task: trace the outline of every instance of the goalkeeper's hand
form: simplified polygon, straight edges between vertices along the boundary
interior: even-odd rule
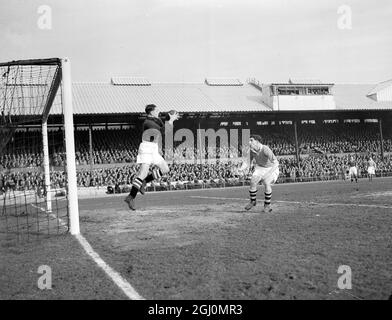
[[[171,112],[170,110],[168,114],[169,118],[169,122],[172,123],[176,120],[180,119],[178,118],[180,117],[178,112],[174,110],[171,110]]]

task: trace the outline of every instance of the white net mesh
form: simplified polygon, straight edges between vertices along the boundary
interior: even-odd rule
[[[65,165],[65,148],[63,131],[62,100],[60,87],[61,81],[61,66],[59,58],[40,60],[18,61],[0,64],[0,108],[1,112],[0,129],[0,237],[20,240],[29,239],[33,236],[48,235],[62,233],[68,231],[68,219]],[[43,139],[42,122],[47,118],[50,173],[50,185],[45,184],[45,175],[43,165]],[[47,199],[51,197],[49,209]]]

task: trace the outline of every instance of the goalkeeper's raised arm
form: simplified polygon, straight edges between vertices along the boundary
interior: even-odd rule
[[[173,122],[179,119],[180,116],[178,112],[174,110],[172,110],[167,113],[166,118],[165,120],[168,124],[173,125]]]

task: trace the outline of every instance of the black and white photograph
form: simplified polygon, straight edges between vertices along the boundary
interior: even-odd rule
[[[139,319],[207,318],[248,318],[247,301],[282,300],[392,300],[392,2],[388,0],[110,0],[1,0],[0,11],[0,300],[144,300]]]

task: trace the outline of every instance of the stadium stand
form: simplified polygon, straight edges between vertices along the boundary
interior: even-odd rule
[[[320,125],[300,125],[298,134],[300,154],[308,154],[313,152],[334,154],[347,153],[380,153],[378,127],[373,124],[322,124]],[[95,164],[131,163],[136,160],[137,151],[140,135],[137,130],[122,129],[93,130],[93,159]],[[38,167],[42,164],[42,157],[39,153],[40,145],[32,145],[29,141],[40,141],[40,139],[31,139],[31,135],[40,136],[39,132],[29,133],[30,139],[25,138],[26,132],[16,134],[15,141],[9,143],[0,158],[0,165],[5,168],[15,168]],[[264,143],[270,146],[277,156],[295,155],[295,147],[293,139],[291,126],[267,126],[261,129],[257,128],[250,131],[255,134],[260,134],[264,139]],[[89,140],[88,131],[78,131],[75,134],[76,159],[77,165],[88,165],[90,161]],[[52,156],[52,165],[60,167],[64,165],[64,151],[56,147]],[[392,152],[392,133],[390,128],[385,128],[384,133],[384,152]],[[220,149],[218,140],[217,158],[221,154],[228,154],[231,159],[234,150]],[[53,132],[49,139],[61,139],[61,134]],[[200,159],[200,155],[195,151],[190,156]],[[54,146],[59,145],[59,142],[53,142]]]
[[[115,191],[130,184],[137,169],[136,162],[137,149],[140,141],[140,130],[134,125],[126,129],[121,126],[111,127],[112,123],[119,121],[123,124],[140,122],[142,106],[154,100],[164,110],[175,109],[188,116],[180,126],[190,129],[196,137],[197,122],[203,123],[216,130],[220,129],[223,121],[229,125],[225,128],[248,128],[254,134],[260,134],[276,155],[280,156],[281,170],[280,182],[344,178],[347,165],[347,153],[355,153],[358,158],[360,174],[366,174],[366,158],[372,153],[376,158],[378,176],[391,173],[392,127],[388,122],[383,128],[383,150],[380,144],[380,129],[382,120],[388,121],[387,112],[392,109],[392,103],[381,94],[391,82],[385,82],[382,86],[366,85],[342,85],[324,84],[320,81],[290,81],[286,84],[275,84],[277,89],[300,87],[299,93],[289,98],[294,105],[297,100],[321,101],[332,96],[337,109],[320,116],[311,110],[300,110],[285,116],[279,114],[279,90],[272,90],[270,97],[263,90],[269,86],[254,80],[245,84],[235,78],[206,78],[204,83],[156,84],[144,78],[122,77],[113,77],[110,83],[73,83],[74,105],[76,123],[75,138],[76,161],[78,170],[77,184],[81,187],[110,187]],[[42,142],[39,124],[16,132],[2,148],[0,156],[0,189],[11,188],[18,190],[41,188],[43,183],[41,146]],[[218,140],[216,152],[217,163],[202,165],[193,163],[177,163],[185,155],[175,148],[171,173],[151,188],[185,188],[202,184],[217,185],[247,182],[235,174],[237,153],[241,155],[242,146],[238,145],[238,150],[221,146]],[[54,167],[52,179],[59,188],[64,184],[65,153],[62,146],[63,132],[55,128],[57,111],[53,108],[52,123],[55,129],[49,132],[50,165]],[[195,148],[187,150],[186,159],[203,159],[203,151]],[[300,159],[296,158],[296,145],[293,121],[297,121],[298,151]],[[92,125],[92,150],[90,146],[88,125]],[[323,87],[328,87],[328,92],[312,92]],[[234,127],[234,118],[239,118],[240,126]],[[346,118],[357,118],[362,120],[348,122]],[[373,122],[366,122],[367,118],[375,118]],[[379,158],[384,151],[384,162]],[[204,153],[212,152],[210,147]]]
[[[194,187],[203,184],[214,186],[233,185],[245,183],[247,177],[243,178],[235,174],[236,163],[231,161],[226,163],[204,164],[170,164],[171,171],[168,176],[164,177],[157,187],[164,189],[180,189]],[[280,168],[281,174],[278,183],[287,182],[344,179],[348,166],[348,155],[315,155],[302,158],[298,165],[294,158],[280,158]],[[79,187],[121,187],[121,191],[127,192],[126,188],[131,184],[134,175],[137,171],[137,165],[132,164],[120,167],[103,168],[90,170],[81,168],[77,173],[77,182]],[[34,190],[43,186],[43,173],[39,171],[27,171],[23,172],[0,173],[0,185],[3,191],[7,188],[17,191]],[[388,154],[382,163],[377,156],[375,160],[377,164],[376,176],[384,176],[392,174],[392,156]],[[65,179],[63,171],[56,171],[52,173],[51,178],[56,188],[63,188]],[[367,155],[356,155],[360,176],[366,176],[367,162]],[[156,189],[157,185],[151,185],[150,189]]]
[[[302,181],[344,178],[348,165],[348,154],[356,153],[360,174],[366,176],[366,161],[369,154],[379,154],[379,146],[377,128],[374,124],[333,124],[311,125],[299,125],[299,135],[301,159],[298,164],[293,156],[295,150],[290,133],[291,129],[287,126],[276,127],[272,126],[263,128],[255,132],[265,137],[265,143],[271,147],[280,158],[281,168],[280,182],[287,181]],[[135,162],[140,134],[135,130],[108,130],[102,129],[93,131],[93,149],[94,165],[93,170],[89,167],[90,159],[88,136],[88,131],[75,131],[76,145],[76,158],[78,166],[77,181],[79,187],[92,187],[125,186],[131,184],[133,175],[138,171]],[[1,186],[19,190],[36,189],[43,186],[43,175],[39,168],[42,163],[42,155],[36,152],[40,146],[27,144],[30,140],[25,137],[26,133],[17,133],[18,152],[2,154],[0,158],[1,167],[8,169],[3,171],[0,176]],[[217,156],[221,154],[228,154],[231,161],[219,163],[202,165],[193,163],[176,163],[176,154],[169,175],[162,180],[164,188],[183,188],[187,186],[202,183],[217,185],[228,184],[240,181],[240,177],[234,174],[237,163],[229,150],[223,148],[218,145]],[[52,173],[52,180],[58,188],[62,187],[65,180],[62,168],[65,160],[63,150],[55,150],[51,159],[51,164],[59,169]],[[376,174],[380,176],[392,171],[391,154],[385,156],[384,163],[377,156],[375,160],[378,165]],[[391,131],[385,129],[384,148],[387,153],[392,151]],[[194,148],[189,156],[200,159],[199,153]],[[52,133],[52,140],[61,137],[60,133]],[[13,141],[8,144],[6,150],[12,150]],[[24,140],[26,145],[20,145]],[[39,135],[39,131],[32,134]]]

